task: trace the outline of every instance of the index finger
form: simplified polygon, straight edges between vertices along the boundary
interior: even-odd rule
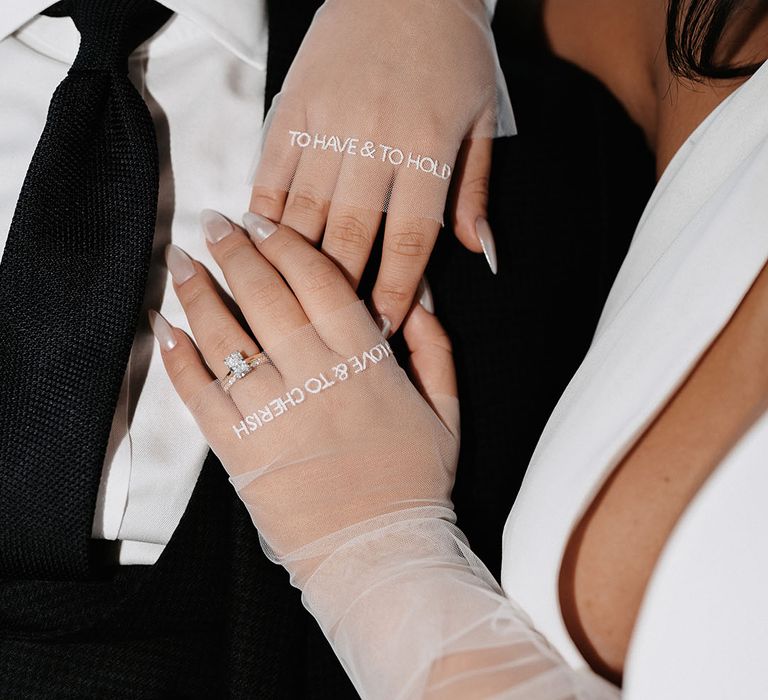
[[[244,214],[243,223],[257,248],[267,261],[280,273],[292,290],[310,321],[314,323],[323,317],[359,300],[354,290],[334,262],[317,249],[300,234],[287,226],[273,222],[251,212]]]

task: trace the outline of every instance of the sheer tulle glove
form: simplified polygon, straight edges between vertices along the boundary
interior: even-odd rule
[[[378,313],[389,317],[396,330],[407,312],[443,220],[449,184],[454,181],[457,197],[455,212],[457,234],[468,248],[480,253],[481,242],[492,257],[490,229],[476,221],[485,216],[485,195],[490,165],[490,138],[515,133],[514,119],[505,81],[500,69],[486,5],[480,0],[327,0],[318,11],[265,122],[262,151],[254,172],[252,210],[292,227],[315,242],[323,238],[323,251],[338,263],[353,284],[360,280],[384,211],[388,211],[382,263],[372,301]]]
[[[285,567],[364,698],[477,697],[563,698],[614,696],[595,680],[572,673],[532,629],[524,614],[505,597],[458,530],[450,498],[458,451],[458,408],[450,346],[435,317],[416,306],[405,326],[413,373],[422,390],[420,394],[397,363],[387,341],[338,268],[297,233],[250,214],[246,219],[254,244],[241,229],[218,222],[216,241],[210,247],[254,336],[246,332],[217,293],[206,271],[177,248],[169,249],[168,263],[197,344],[156,315],[152,320],[173,385],[195,417],[252,517],[268,556]]]

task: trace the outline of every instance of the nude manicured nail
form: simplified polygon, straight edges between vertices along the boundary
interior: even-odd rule
[[[258,214],[252,212],[248,212],[243,215],[243,224],[253,241],[257,244],[262,242],[278,230],[277,224]]]
[[[426,277],[422,277],[417,293],[419,299],[419,303],[425,310],[431,314],[435,313],[434,301],[431,289]]]
[[[485,257],[492,272],[495,276],[498,271],[498,266],[496,249],[494,236],[487,220],[480,216],[475,222],[476,234],[481,244]]]
[[[192,260],[181,248],[171,244],[166,247],[166,260],[168,268],[174,281],[178,285],[183,284],[196,274],[196,270]]]
[[[389,338],[392,326],[390,319],[386,316],[382,315],[378,315],[375,320],[384,338]]]
[[[209,242],[214,244],[219,242],[233,232],[234,228],[231,222],[220,213],[210,209],[204,209],[200,215],[200,223],[206,237]]]
[[[149,314],[149,321],[153,332],[162,350],[169,351],[173,349],[177,343],[173,327],[156,311],[150,309]]]

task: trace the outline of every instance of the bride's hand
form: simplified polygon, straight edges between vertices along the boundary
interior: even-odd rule
[[[472,252],[486,251],[493,268],[492,235],[486,220],[492,137],[515,133],[512,109],[497,57],[487,4],[478,0],[326,0],[316,15],[266,120],[263,150],[255,175],[251,210],[286,224],[321,246],[355,285],[363,274],[385,209],[387,213],[381,265],[372,295],[372,307],[397,330],[407,314],[440,229],[450,183],[454,194],[450,212],[458,238]]]
[[[210,247],[251,332],[247,331],[229,310],[202,264],[190,261],[178,248],[170,248],[168,258],[176,292],[186,312],[195,342],[154,313],[151,321],[161,344],[164,363],[177,392],[188,406],[248,508],[269,552],[282,563],[299,557],[297,551],[344,531],[347,535],[408,509],[449,510],[458,448],[458,405],[450,343],[436,318],[418,305],[412,309],[404,328],[413,374],[423,393],[423,398],[397,364],[390,348],[362,302],[334,263],[296,232],[255,215],[245,215],[251,237],[239,227]],[[237,380],[223,361],[234,352],[253,359],[248,373]]]
[[[450,346],[436,318],[420,307],[413,308],[404,327],[413,373],[424,394],[420,394],[395,361],[387,341],[336,265],[295,231],[252,216],[245,217],[252,240],[238,227],[209,246],[259,346],[222,301],[205,269],[174,247],[169,250],[168,263],[197,344],[155,314],[151,319],[173,384],[196,418],[250,512],[268,556],[286,567],[302,598],[343,663],[361,697],[370,699],[500,697],[552,698],[580,697],[616,699],[615,689],[594,688],[594,681],[572,672],[533,629],[524,613],[506,598],[456,525],[450,498],[458,450],[458,404]],[[229,376],[223,359],[240,352],[250,372]],[[237,370],[237,354],[229,362]]]

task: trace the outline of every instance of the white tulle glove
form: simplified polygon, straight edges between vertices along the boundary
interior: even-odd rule
[[[615,689],[595,678],[573,673],[531,627],[527,618],[501,591],[457,528],[450,498],[458,452],[458,407],[450,347],[435,317],[417,306],[405,326],[413,373],[422,388],[423,397],[397,363],[388,343],[338,268],[294,231],[252,215],[245,217],[255,247],[243,231],[207,216],[210,248],[262,350],[242,328],[219,297],[206,271],[175,247],[168,252],[169,265],[205,365],[189,338],[156,315],[152,319],[170,377],[225,467],[259,531],[267,556],[285,566],[364,699],[511,697],[543,699],[616,697]]]
[[[372,297],[373,307],[397,329],[407,313],[443,221],[449,185],[455,185],[451,211],[457,237],[472,252],[485,252],[492,269],[496,269],[493,237],[487,221],[487,189],[491,159],[491,138],[515,134],[513,111],[496,51],[488,7],[480,0],[329,0],[320,7],[266,119],[260,152],[254,169],[251,210],[292,227],[316,243],[322,240],[323,251],[338,263],[353,284],[360,281],[383,215],[387,211],[381,265]]]
[[[329,0],[319,9],[266,120],[262,151],[253,178],[254,187],[276,192],[296,190],[327,201],[334,200],[356,207],[384,211],[390,208],[402,215],[442,220],[447,191],[461,143],[466,138],[487,138],[515,133],[513,113],[498,61],[487,6],[478,0]]]

